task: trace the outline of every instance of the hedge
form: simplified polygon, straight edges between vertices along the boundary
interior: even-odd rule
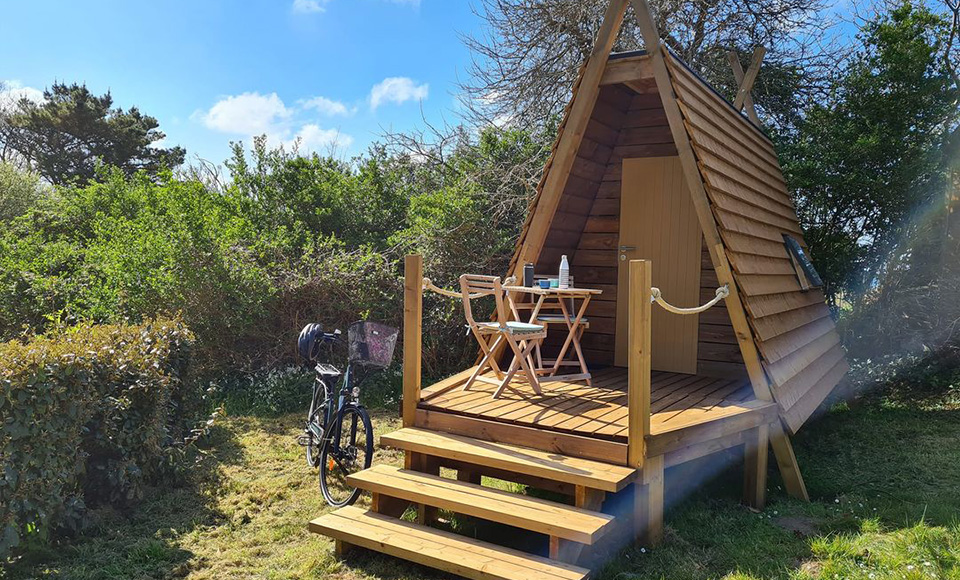
[[[179,320],[157,320],[141,325],[82,325],[23,343],[14,341],[0,344],[0,467],[3,471],[0,489],[0,559],[27,538],[48,537],[53,530],[80,528],[86,508],[105,503],[123,507],[140,498],[145,484],[159,481],[168,472],[170,448],[181,427],[185,403],[191,399],[187,377],[193,335]]]

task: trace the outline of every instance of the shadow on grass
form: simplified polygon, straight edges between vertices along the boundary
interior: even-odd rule
[[[739,505],[740,463],[720,470],[718,475],[668,512],[666,542],[653,551],[630,547],[608,563],[598,577],[611,579],[800,578],[910,578],[951,577],[960,572],[960,441],[960,410],[942,406],[912,408],[878,397],[853,408],[842,406],[808,425],[793,442],[812,500],[809,504],[786,497],[772,457],[767,508],[759,513]],[[667,475],[668,488],[687,475],[677,472]]]
[[[62,539],[56,544],[32,546],[0,576],[13,580],[41,578],[61,578],[75,580],[104,580],[140,578],[172,578],[185,576],[193,553],[179,545],[178,538],[198,528],[218,526],[223,522],[223,514],[214,509],[210,490],[217,489],[222,482],[220,470],[223,465],[244,461],[243,449],[231,430],[216,425],[200,448],[204,452],[183,484],[175,487],[148,487],[142,501],[131,509],[122,511],[106,507],[90,511],[91,524],[79,537]]]

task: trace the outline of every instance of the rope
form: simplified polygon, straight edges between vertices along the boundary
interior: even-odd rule
[[[462,298],[462,293],[448,290],[435,286],[429,278],[423,277],[423,289],[431,291],[446,297],[455,298]],[[480,294],[470,295],[471,300],[472,299],[480,296]]]
[[[665,301],[662,297],[660,289],[655,287],[651,288],[651,302],[655,302],[669,312],[682,315],[701,313],[707,310],[729,295],[729,287],[725,285],[716,289],[716,296],[711,300],[702,306],[690,308],[680,308],[672,305]]]
[[[462,293],[438,287],[428,278],[424,276],[422,283],[422,288],[450,298],[462,298]],[[511,285],[516,282],[516,278],[512,276],[507,278],[504,282],[505,285]],[[475,299],[486,295],[482,293],[469,294],[469,299]]]

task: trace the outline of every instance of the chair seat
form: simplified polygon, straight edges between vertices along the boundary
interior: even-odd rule
[[[537,314],[537,321],[549,324],[566,323],[563,314]],[[585,316],[579,320],[581,324],[589,324],[589,318]],[[575,316],[570,316],[571,323],[575,318]]]
[[[513,334],[536,333],[545,331],[545,326],[517,321],[508,321],[506,324],[508,331]],[[487,331],[501,331],[502,329],[499,323],[495,322],[479,322],[478,326]]]

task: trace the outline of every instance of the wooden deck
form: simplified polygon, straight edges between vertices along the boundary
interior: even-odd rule
[[[466,372],[423,389],[419,407],[425,410],[452,414],[620,442],[626,442],[628,428],[627,383],[627,369],[617,367],[609,367],[594,372],[593,384],[557,382],[542,384],[543,394],[538,396],[523,382],[514,383],[497,399],[491,398],[496,386],[476,381],[467,391],[462,390]],[[654,371],[651,380],[651,437],[668,434],[675,431],[747,413],[754,413],[770,405],[755,400],[748,379],[729,379]]]

